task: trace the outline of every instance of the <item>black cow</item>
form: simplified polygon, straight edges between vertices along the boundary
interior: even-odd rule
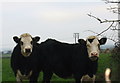
[[[106,38],[102,38],[101,40],[98,40],[98,38],[94,36],[95,37],[91,36],[93,37],[90,37],[85,41],[82,39],[79,40],[79,44],[74,44],[62,43],[53,39],[49,39],[42,43],[41,43],[39,47],[41,55],[43,55],[39,57],[42,58],[43,68],[43,82],[45,83],[49,83],[51,78],[54,72],[57,76],[58,76],[62,78],[66,78],[73,77],[75,79],[76,83],[80,83],[82,81],[80,81],[83,76],[86,75],[90,76],[92,78],[96,74],[97,70],[98,63],[99,51],[99,45],[104,44],[105,44],[106,40]],[[93,50],[90,48],[93,47]]]
[[[22,80],[27,79],[31,82],[29,83],[36,83],[39,75],[40,70],[37,64],[39,63],[38,60],[37,46],[40,45],[36,42],[38,42],[40,38],[38,37],[32,38],[32,36],[30,34],[26,33],[24,34],[22,34],[19,39],[17,36],[14,36],[13,38],[14,40],[17,44],[13,50],[11,58],[11,67],[15,75],[17,83],[22,83]]]

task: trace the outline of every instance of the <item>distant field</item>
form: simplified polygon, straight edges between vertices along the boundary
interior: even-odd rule
[[[110,59],[111,54],[101,54],[99,60],[99,65],[97,74],[96,79],[97,77],[97,80],[101,81],[99,80],[104,80],[104,72],[107,67],[110,67],[111,69],[111,57]],[[3,58],[2,61],[2,79],[3,83],[5,81],[15,81],[15,78],[13,73],[10,67],[10,58]],[[53,81],[74,81],[74,79],[67,79],[67,80],[60,78],[55,75],[53,75],[52,80]],[[41,82],[42,78],[42,74],[41,72],[39,79]],[[9,56],[8,54],[7,56]]]

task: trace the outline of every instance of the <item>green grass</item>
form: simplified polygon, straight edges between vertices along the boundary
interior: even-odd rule
[[[10,58],[6,58],[2,59],[2,81],[11,81],[15,80],[14,75],[10,66]]]
[[[2,80],[2,58],[0,58],[0,83]]]
[[[101,81],[101,80],[104,81],[104,73],[106,69],[107,68],[111,68],[111,64],[112,60],[111,58],[111,54],[100,54],[99,60],[98,63],[98,69],[96,77],[96,80]]]
[[[10,81],[15,81],[15,78],[12,70],[10,66],[10,58],[3,58],[2,61],[2,80],[3,82],[7,81],[5,82]],[[52,78],[51,82],[52,81],[74,81],[74,79],[64,79],[57,77],[59,76],[53,75]],[[43,75],[43,73],[41,72],[39,77],[39,81],[42,81]]]
[[[103,77],[104,79],[104,74],[105,70],[107,67],[111,68],[111,63],[110,65],[111,61],[111,57],[110,59],[111,54],[101,54],[99,59],[99,63],[97,75],[96,76],[97,80],[104,80]],[[12,69],[11,71],[10,62],[10,58],[3,58],[2,61],[2,81],[15,81],[15,78]],[[53,75],[52,80],[53,81],[74,81],[74,79],[64,79],[57,77],[59,76]],[[39,81],[40,80],[41,82],[42,78],[42,73],[40,73]]]
[[[4,56],[12,56],[9,54],[3,54],[5,55],[1,55]]]

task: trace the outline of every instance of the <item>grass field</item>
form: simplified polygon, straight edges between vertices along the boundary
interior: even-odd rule
[[[0,58],[0,83],[2,80],[2,58]]]
[[[102,80],[103,82],[104,78],[104,73],[106,68],[109,67],[111,68],[111,57],[110,59],[111,54],[101,54],[99,59],[99,63],[98,70],[96,77],[96,80],[100,80],[98,81]],[[2,61],[2,79],[3,83],[5,81],[15,81],[15,78],[10,66],[10,58],[3,58]],[[55,75],[53,75],[52,80],[53,81],[74,81],[74,79],[66,79],[68,80],[60,78]],[[40,73],[39,79],[41,82],[42,78],[42,73]]]

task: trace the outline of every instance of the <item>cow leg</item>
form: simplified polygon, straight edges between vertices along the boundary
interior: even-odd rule
[[[20,70],[16,70],[18,71],[15,73],[17,83],[22,83],[22,79],[23,80],[21,77],[22,75],[20,71]]]
[[[37,73],[34,73],[31,75],[29,83],[37,83],[38,78],[39,76],[39,72],[35,72]]]
[[[75,79],[75,83],[81,83],[80,79]]]
[[[21,79],[17,74],[16,79],[17,83],[22,83],[22,80]]]
[[[81,83],[81,80],[82,76],[77,75],[73,78],[75,78],[75,83]]]
[[[50,83],[51,78],[53,74],[52,72],[43,72],[43,83]]]
[[[92,82],[95,83],[95,80],[96,76],[94,75],[93,74]]]
[[[90,83],[95,83],[95,76],[94,74],[92,78],[88,75],[84,75],[81,80],[82,83],[87,83],[85,82]]]

